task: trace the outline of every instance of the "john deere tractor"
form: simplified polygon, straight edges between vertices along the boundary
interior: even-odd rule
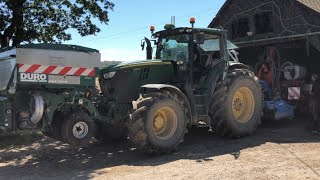
[[[253,134],[261,120],[263,99],[259,84],[248,66],[229,59],[236,59],[230,52],[237,47],[226,40],[226,32],[220,29],[196,28],[191,27],[177,28],[169,24],[163,31],[153,33],[155,27],[151,27],[153,39],[145,39],[147,46],[147,60],[122,63],[100,68],[100,53],[96,50],[88,48],[70,45],[31,44],[3,50],[0,54],[0,74],[2,78],[0,82],[0,133],[27,129],[42,128],[45,133],[50,136],[73,145],[84,146],[88,144],[94,135],[99,139],[104,140],[116,139],[129,137],[136,147],[146,152],[167,153],[175,149],[182,141],[188,128],[195,126],[199,126],[211,128],[213,132],[222,136],[233,137],[239,137]],[[100,89],[95,90],[95,79],[99,80]]]
[[[141,83],[141,95],[137,100],[132,102],[133,108],[133,112],[130,116],[129,127],[129,138],[139,150],[149,153],[167,153],[176,149],[179,144],[183,141],[187,129],[193,126],[205,126],[211,128],[214,133],[226,137],[235,138],[253,134],[259,124],[262,113],[263,99],[260,86],[254,74],[248,66],[235,61],[237,59],[229,52],[233,49],[237,49],[235,45],[228,41],[224,30],[220,29],[198,28],[188,27],[180,28],[176,28],[172,25],[167,25],[163,31],[152,33],[153,40],[145,39],[150,47],[152,40],[156,45],[155,60],[150,60],[148,64],[140,64],[130,69],[131,75],[129,76],[134,76],[135,72],[140,72],[139,79]],[[147,57],[151,57],[153,48],[147,47]],[[151,27],[152,32],[155,27]],[[192,24],[195,22],[191,19]]]

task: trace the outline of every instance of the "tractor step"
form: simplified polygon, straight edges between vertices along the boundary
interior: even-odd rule
[[[211,127],[211,121],[210,123],[207,117],[205,119],[198,121],[197,126],[198,127]]]
[[[207,116],[208,114],[207,99],[207,95],[205,94],[203,95],[197,95],[193,96],[195,97],[195,111],[197,116]]]

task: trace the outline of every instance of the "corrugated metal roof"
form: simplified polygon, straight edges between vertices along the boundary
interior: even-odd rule
[[[313,9],[315,11],[320,13],[320,0],[296,0],[299,2],[311,9]]]

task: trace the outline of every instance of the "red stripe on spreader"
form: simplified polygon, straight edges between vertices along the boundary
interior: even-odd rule
[[[74,74],[74,75],[79,76],[87,69],[85,68],[81,68],[77,70]]]
[[[36,71],[41,65],[33,65],[29,68],[27,68],[29,69],[25,71],[28,73],[32,73]]]
[[[290,100],[295,99],[300,99],[300,90],[301,89],[292,87],[287,90],[289,90],[288,94],[289,92],[288,96],[289,101]]]
[[[73,68],[71,67],[65,67],[57,74],[61,75],[65,75]]]
[[[20,68],[25,65],[23,64],[18,64],[18,67]]]
[[[45,74],[49,74],[57,68],[57,66],[49,66],[49,67],[45,69],[42,73]]]
[[[95,70],[93,70],[87,75],[91,77],[95,76]]]

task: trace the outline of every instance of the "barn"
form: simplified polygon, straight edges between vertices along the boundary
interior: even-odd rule
[[[315,72],[320,73],[320,0],[227,0],[208,27],[222,27],[228,31],[228,38],[240,47],[239,51],[239,59],[243,62],[255,66],[264,59],[271,49],[278,51],[279,60],[282,64],[287,62],[291,62],[295,65],[306,68],[307,72],[304,77],[299,78],[305,80],[310,79],[310,74]]]

